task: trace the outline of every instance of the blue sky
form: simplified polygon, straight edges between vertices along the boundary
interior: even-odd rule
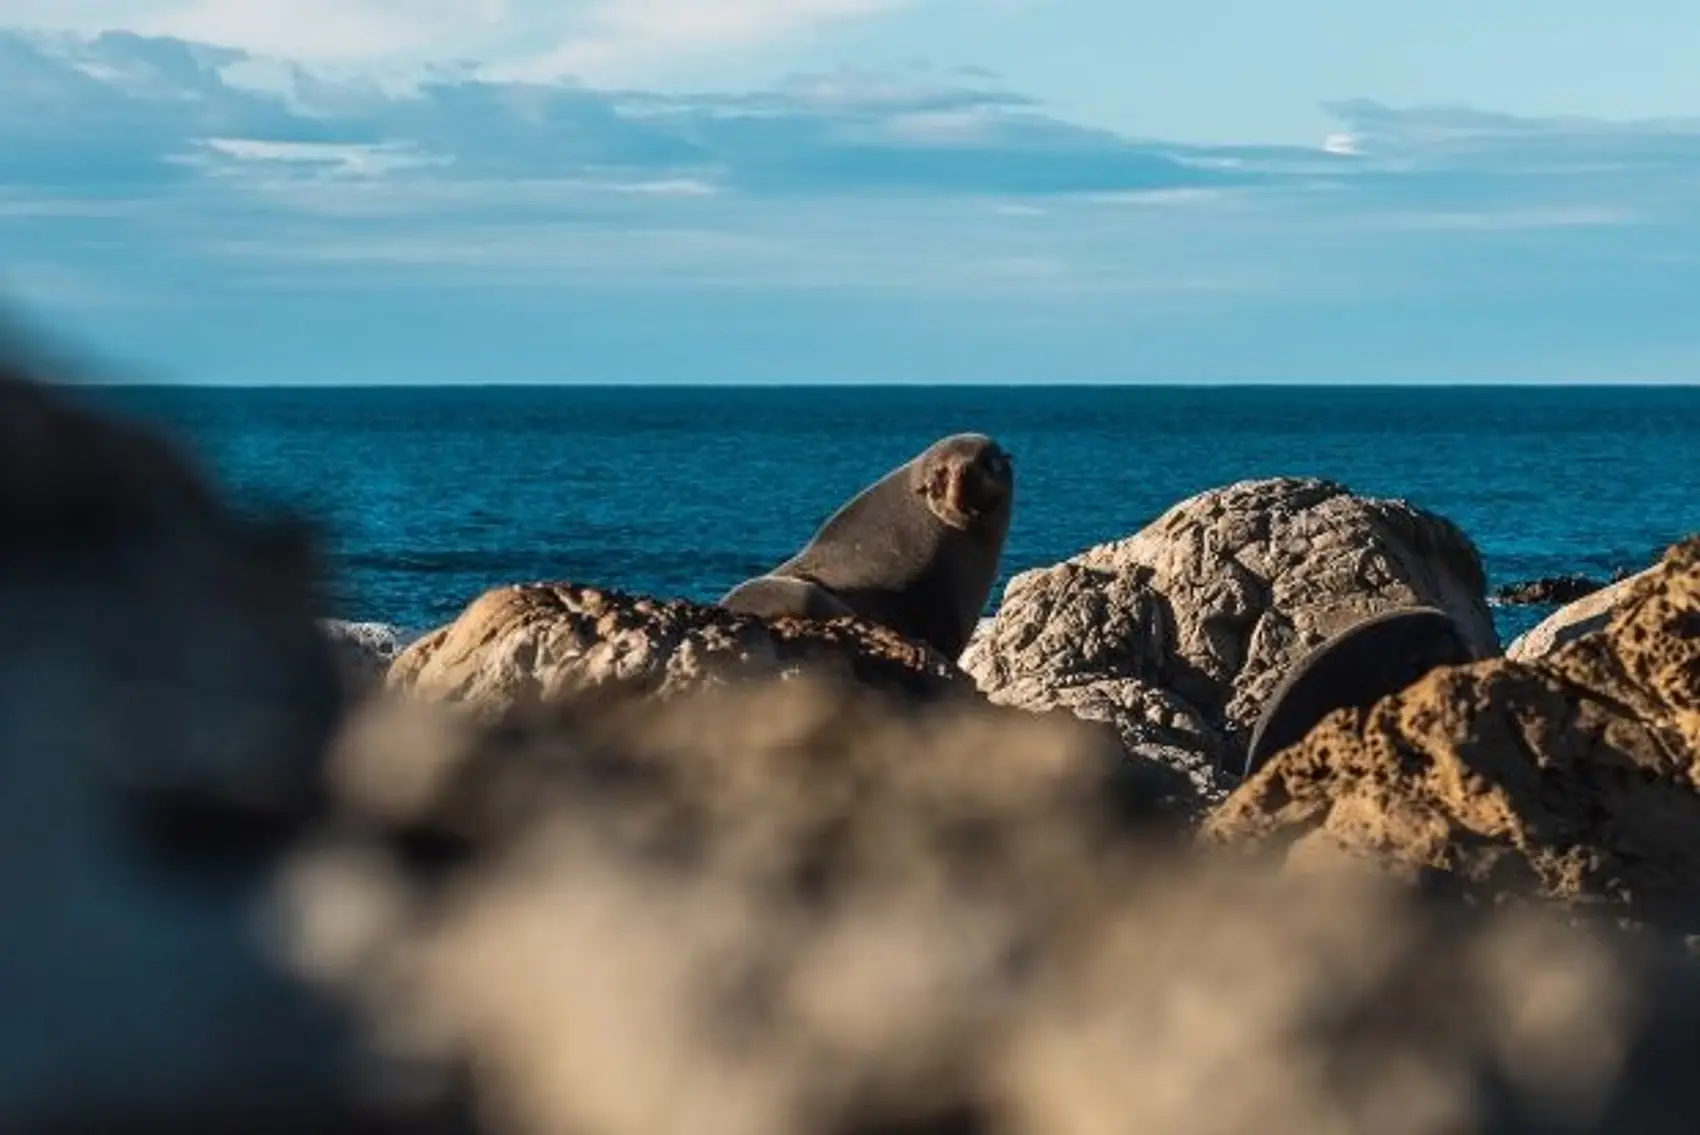
[[[1488,2],[991,0],[0,0],[0,290],[40,327],[150,380],[226,383],[876,381],[1368,382],[1694,381],[1700,358],[1700,21],[1673,0]]]

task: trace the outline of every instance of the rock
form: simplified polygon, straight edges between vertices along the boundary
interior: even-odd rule
[[[321,791],[322,754],[341,713],[341,694],[327,646],[314,627],[312,565],[306,541],[294,528],[243,520],[211,491],[184,457],[152,434],[81,406],[71,393],[39,383],[28,365],[0,359],[0,737],[0,889],[6,926],[0,969],[0,1130],[19,1135],[69,1131],[263,1131],[260,1118],[293,1130],[324,1130],[341,1105],[346,1047],[334,1017],[269,958],[251,909],[279,847],[311,812]]]
[[[1606,587],[1607,583],[1580,575],[1566,575],[1511,583],[1496,589],[1490,601],[1497,605],[1555,605],[1574,602]]]
[[[1538,661],[1562,645],[1604,628],[1608,623],[1614,610],[1636,581],[1650,573],[1651,569],[1605,586],[1562,608],[1525,634],[1516,639],[1506,651],[1506,657],[1521,662]]]
[[[1215,843],[1281,846],[1290,860],[1340,850],[1372,857],[1409,876],[1436,876],[1491,898],[1526,893],[1685,934],[1700,933],[1700,542],[1698,538],[1671,550],[1661,565],[1625,586],[1607,630],[1567,643],[1533,664],[1497,659],[1441,670],[1365,712],[1337,712],[1243,785],[1205,825],[1204,836]]]
[[[372,1015],[371,1034],[422,1058],[464,1062],[492,1128],[513,1135],[709,1132],[940,1132],[1019,1135],[1108,1131],[1470,1135],[1683,1130],[1700,1094],[1691,1071],[1700,1003],[1694,970],[1621,938],[1565,927],[1536,911],[1453,908],[1368,873],[1284,873],[1150,844],[1118,824],[1096,759],[1041,721],[994,715],[972,702],[915,709],[859,691],[794,681],[607,706],[566,701],[520,725],[491,729],[460,716],[435,738],[416,707],[379,707],[343,740],[331,771],[343,824],[291,862],[278,915],[315,982]]]
[[[684,601],[666,601],[563,583],[519,585],[492,590],[473,602],[456,621],[427,635],[404,650],[387,677],[388,689],[440,701],[464,703],[477,712],[495,716],[591,690],[616,686],[664,697],[734,679],[827,670],[872,687],[918,697],[977,696],[972,682],[950,661],[888,629],[849,618],[817,623],[796,619],[768,620]]]
[[[390,667],[403,650],[421,636],[396,626],[375,622],[351,622],[339,620],[320,620],[321,629],[331,644],[339,668],[350,691],[357,696],[382,687]]]
[[[971,643],[961,663],[994,702],[1031,708],[1090,707],[1093,715],[1115,721],[1131,751],[1186,767],[1205,803],[1221,799],[1231,781],[1224,764],[1237,768],[1264,701],[1295,662],[1340,629],[1376,612],[1402,606],[1435,605],[1456,619],[1475,648],[1484,655],[1498,652],[1479,556],[1467,537],[1448,521],[1404,503],[1356,497],[1340,485],[1316,480],[1280,479],[1240,483],[1188,499],[1131,538],[1094,548],[1054,567],[1025,573],[1010,581],[995,621]]]

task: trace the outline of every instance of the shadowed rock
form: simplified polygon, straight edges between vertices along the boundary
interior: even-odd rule
[[[1500,659],[1442,670],[1368,710],[1334,713],[1299,744],[1280,752],[1209,820],[1204,834],[1216,843],[1274,843],[1291,858],[1337,849],[1370,856],[1410,875],[1440,872],[1457,886],[1489,896],[1521,891],[1688,934],[1700,933],[1700,538],[1673,549],[1659,566],[1628,585],[1606,630],[1569,643],[1535,664]]]
[[[1496,588],[1491,600],[1498,605],[1554,605],[1575,602],[1609,585],[1605,582],[1578,575],[1568,575],[1516,582]]]
[[[1011,580],[996,619],[972,642],[961,663],[995,702],[1032,708],[1063,706],[1116,724],[1129,749],[1186,769],[1204,803],[1220,800],[1242,766],[1247,740],[1270,694],[1298,662],[1336,633],[1368,616],[1399,607],[1432,606],[1446,612],[1478,654],[1498,653],[1479,557],[1471,542],[1450,522],[1402,502],[1364,499],[1335,484],[1318,480],[1279,479],[1241,483],[1184,500],[1134,537],[1091,549],[1055,567],[1024,573]]]
[[[1302,740],[1328,713],[1347,708],[1366,709],[1385,696],[1404,689],[1439,666],[1463,664],[1473,660],[1470,648],[1448,615],[1431,608],[1405,608],[1384,613],[1355,624],[1303,659],[1286,677],[1271,696],[1248,744],[1244,775],[1254,774],[1274,753]]]
[[[337,674],[312,617],[314,597],[307,543],[297,530],[238,519],[176,451],[149,433],[87,410],[10,358],[0,379],[0,708],[0,1005],[0,1130],[16,1135],[95,1131],[335,1132],[349,1113],[340,1018],[276,967],[251,916],[271,863],[321,803],[321,756],[342,708]]]
[[[339,620],[322,620],[320,624],[322,631],[330,643],[340,671],[351,694],[358,696],[382,687],[391,666],[403,650],[419,637],[396,626],[374,622],[351,622]]]

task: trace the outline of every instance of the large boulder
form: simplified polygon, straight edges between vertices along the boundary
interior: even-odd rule
[[[342,822],[290,864],[280,917],[294,957],[325,987],[371,1016],[373,1036],[420,1062],[408,1084],[469,1080],[491,1128],[511,1135],[850,1132],[1083,1135],[1101,1131],[1492,1135],[1687,1130],[1698,1091],[1691,1073],[1700,1003],[1693,972],[1642,957],[1629,940],[1560,926],[1545,912],[1453,909],[1374,874],[1294,873],[1155,848],[1119,823],[1101,765],[1046,721],[966,703],[914,712],[854,689],[789,682],[582,708],[570,701],[494,730],[454,713],[435,737],[416,705],[388,720],[377,710],[344,739],[331,770]]]
[[[1330,714],[1302,743],[1280,752],[1208,820],[1203,836],[1212,842],[1280,847],[1291,860],[1342,850],[1375,859],[1411,876],[1441,879],[1488,896],[1525,892],[1688,934],[1700,933],[1700,538],[1673,549],[1659,566],[1626,585],[1607,629],[1568,643],[1534,664],[1498,659],[1442,670],[1367,710]]]
[[[1542,659],[1561,646],[1604,628],[1619,604],[1638,582],[1654,569],[1643,572],[1603,587],[1563,607],[1513,642],[1506,650],[1506,657],[1518,662],[1533,662]]]
[[[679,600],[661,600],[565,583],[539,583],[498,588],[477,598],[456,621],[417,640],[396,659],[387,678],[388,689],[436,701],[459,703],[480,714],[500,717],[527,706],[560,701],[587,691],[614,688],[665,697],[737,679],[828,672],[867,686],[922,698],[976,695],[974,685],[950,660],[888,629],[850,618],[819,622],[788,618],[770,620]]]
[[[1272,690],[1299,660],[1338,631],[1372,614],[1395,608],[1429,604],[1450,613],[1482,656],[1498,653],[1481,562],[1470,540],[1449,521],[1403,502],[1364,498],[1327,481],[1287,478],[1239,483],[1183,501],[1132,538],[1096,547],[1054,567],[1022,573],[1010,581],[997,616],[971,644],[961,663],[994,702],[1036,709],[1061,706],[1117,724],[1130,750],[1186,767],[1206,802],[1225,792],[1224,765],[1236,769],[1258,715]]]

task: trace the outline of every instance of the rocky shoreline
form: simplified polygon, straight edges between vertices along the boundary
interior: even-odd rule
[[[889,1132],[1649,1132],[1691,1130],[1700,1095],[1687,1071],[1700,1027],[1700,739],[1700,538],[1572,606],[1502,652],[1477,550],[1445,517],[1323,481],[1284,477],[1229,485],[1179,503],[1145,529],[1016,578],[958,660],[860,620],[769,619],[565,582],[515,584],[474,599],[457,621],[415,638],[375,625],[318,623],[311,553],[294,529],[241,519],[173,448],[23,379],[0,381],[0,594],[12,633],[0,653],[1,824],[9,926],[0,983],[0,1130],[264,1133]],[[1475,655],[1365,709],[1338,710],[1243,782],[1237,775],[1253,725],[1285,674],[1340,630],[1378,612],[1420,606],[1450,615]]]

